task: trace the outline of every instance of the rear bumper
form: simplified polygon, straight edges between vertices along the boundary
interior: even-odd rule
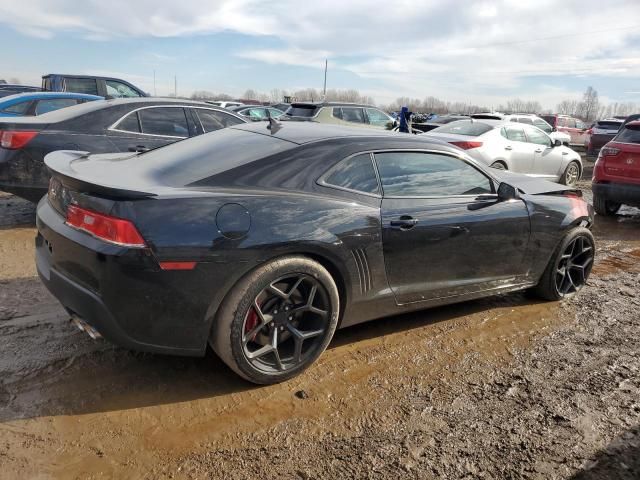
[[[12,150],[0,149],[0,190],[13,194],[26,199],[32,202],[37,203],[42,196],[47,193],[49,176],[44,163],[35,161],[25,152],[20,150]]]
[[[640,185],[616,183],[598,183],[594,182],[592,185],[592,189],[593,193],[613,202],[634,206],[640,206]]]
[[[175,297],[180,294],[175,287],[176,280],[184,282],[185,278],[169,277],[155,267],[155,260],[141,252],[107,244],[65,225],[62,217],[53,209],[46,198],[39,203],[37,211],[36,264],[39,277],[48,290],[56,297],[68,312],[81,318],[106,339],[124,348],[155,353],[193,356],[204,355],[208,329],[204,319],[207,305],[199,306]]]
[[[588,155],[596,155],[600,149],[615,137],[615,135],[596,134],[591,136],[586,145]]]

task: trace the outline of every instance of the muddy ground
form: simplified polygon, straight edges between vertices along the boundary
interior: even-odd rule
[[[386,319],[340,331],[316,365],[300,377],[279,386],[257,387],[238,379],[212,354],[194,359],[133,353],[90,339],[70,326],[61,308],[36,279],[33,261],[33,207],[15,198],[0,194],[0,365],[0,478],[125,478],[224,479],[259,478],[300,479],[340,478],[639,479],[640,471],[640,210],[626,209],[615,219],[598,217],[594,231],[600,248],[592,277],[579,296],[563,303],[539,303],[518,293]],[[589,195],[589,182],[581,184]]]

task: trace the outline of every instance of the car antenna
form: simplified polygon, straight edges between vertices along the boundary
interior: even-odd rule
[[[282,127],[282,126],[276,119],[272,117],[270,112],[267,108],[266,110],[268,119],[268,123],[267,128],[270,131],[272,135],[278,132]]]

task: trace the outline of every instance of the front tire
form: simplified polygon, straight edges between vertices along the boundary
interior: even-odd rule
[[[340,311],[339,296],[335,282],[327,270],[316,261],[300,256],[289,256],[272,261],[258,268],[246,276],[231,290],[220,307],[209,341],[215,352],[234,371],[248,381],[259,384],[272,384],[287,380],[299,374],[313,363],[327,347],[333,336],[337,325]]]
[[[553,254],[537,286],[533,288],[533,293],[546,300],[554,301],[569,298],[579,292],[586,283],[592,268],[595,255],[595,240],[589,229],[582,227],[577,227],[567,233]]]
[[[597,214],[604,216],[611,216],[616,214],[620,210],[621,204],[619,203],[611,202],[601,195],[594,194],[593,199],[593,205],[595,210]]]

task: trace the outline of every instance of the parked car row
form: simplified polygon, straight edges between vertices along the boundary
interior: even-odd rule
[[[32,117],[0,117],[0,190],[15,194],[36,203],[47,191],[50,176],[44,164],[44,158],[48,153],[58,150],[74,150],[95,153],[131,152],[145,152],[190,137],[246,122],[246,118],[231,111],[200,102],[169,99],[138,97],[140,98],[93,101]]]

